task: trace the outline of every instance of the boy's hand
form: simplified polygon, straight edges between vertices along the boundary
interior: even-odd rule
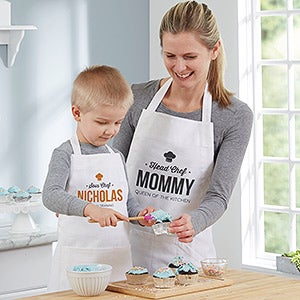
[[[138,216],[144,216],[151,213],[155,211],[155,208],[151,207],[153,206],[149,206],[147,207],[141,211],[139,212]],[[154,219],[152,220],[139,220],[138,222],[143,226],[151,226],[155,224],[156,220]]]
[[[124,221],[129,221],[127,217],[116,211],[112,209],[108,208],[103,208],[99,207],[93,204],[89,204],[85,207],[84,212],[84,216],[89,217],[95,221],[98,222],[101,227],[110,226],[116,227],[117,226],[117,222],[121,220]]]

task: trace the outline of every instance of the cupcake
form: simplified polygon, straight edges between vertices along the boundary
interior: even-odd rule
[[[172,221],[172,218],[170,214],[162,210],[158,210],[151,213],[151,216],[154,217],[154,218],[156,222],[152,227],[153,230],[156,235],[166,234],[170,234],[168,231],[169,226],[171,221]]]
[[[183,257],[181,256],[176,256],[169,262],[168,267],[172,269],[172,270],[176,275],[176,272],[177,268],[183,264]]]
[[[40,189],[32,185],[32,187],[31,185],[28,189],[27,187],[26,193],[27,191],[31,196],[33,201],[34,200],[38,200],[41,196],[42,193],[41,193]]]
[[[171,268],[167,267],[161,267],[163,268],[159,268],[156,272],[153,273],[153,277],[154,285],[156,288],[171,288],[175,286],[175,283],[176,277],[174,273]]]
[[[1,187],[0,188],[0,203],[4,203],[8,201],[9,199],[9,197],[10,193],[5,189]]]
[[[9,194],[8,190],[7,190],[2,187],[0,187],[0,203],[4,203],[8,201],[9,199]]]
[[[145,284],[148,278],[149,274],[147,268],[142,267],[138,266],[135,266],[133,267],[125,273],[126,279],[127,277],[127,282],[128,284],[137,285]]]
[[[12,195],[21,191],[21,189],[17,186],[11,186],[8,190],[8,192]]]
[[[180,266],[177,269],[176,273],[177,279],[179,284],[192,284],[197,283],[198,279],[198,276],[199,272],[198,268],[194,266],[191,262],[187,263],[184,263]]]
[[[28,192],[24,191],[20,191],[20,192],[15,193],[13,196],[14,201],[17,202],[21,203],[24,202],[28,201],[31,197],[31,196]]]

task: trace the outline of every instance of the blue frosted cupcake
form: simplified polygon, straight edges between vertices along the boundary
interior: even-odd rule
[[[161,267],[163,268],[159,268],[153,275],[154,286],[157,288],[171,288],[175,286],[175,283],[176,277],[174,273],[171,268],[167,267]]]
[[[181,256],[176,256],[169,262],[168,267],[170,267],[175,274],[176,274],[177,269],[183,264],[183,257]]]
[[[125,273],[126,279],[127,277],[127,282],[128,284],[137,285],[141,285],[146,283],[149,276],[149,273],[147,268],[139,266],[135,266],[133,267]]]
[[[188,263],[184,263],[180,266],[177,268],[176,275],[177,279],[179,284],[184,284],[182,285],[188,284],[192,284],[197,283],[198,279],[198,276],[199,272],[198,268],[191,263],[190,262]]]
[[[27,192],[31,195],[31,199],[34,200],[38,200],[40,199],[42,194],[39,188],[36,187],[32,185],[33,186],[31,186],[26,189],[26,193]]]
[[[153,230],[156,235],[166,234],[170,234],[168,231],[169,226],[171,221],[172,221],[172,216],[168,213],[160,209],[151,213],[151,216],[154,217],[156,222],[152,227]]]
[[[12,186],[8,188],[8,192],[12,195],[14,195],[14,194],[19,192],[22,190],[17,186]]]
[[[9,201],[9,197],[10,193],[5,189],[2,187],[0,187],[0,203],[4,203]]]
[[[13,198],[15,202],[19,202],[19,203],[23,202],[27,202],[31,197],[31,196],[28,192],[24,191],[20,191],[18,192],[13,194],[12,198]]]

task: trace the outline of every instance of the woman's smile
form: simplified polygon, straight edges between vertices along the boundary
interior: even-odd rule
[[[181,74],[174,72],[176,76],[180,78],[181,79],[185,79],[191,76],[192,76],[193,72],[192,72],[185,74]]]

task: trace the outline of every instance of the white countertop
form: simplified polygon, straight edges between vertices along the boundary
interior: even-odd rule
[[[10,233],[10,227],[2,227],[0,230],[0,251],[15,249],[40,245],[47,244],[57,241],[57,232],[56,228],[44,227],[40,227],[39,232],[30,233],[14,234]]]
[[[9,201],[0,203],[0,218],[9,216],[10,218],[6,222],[2,220],[0,224],[0,251],[8,250],[47,244],[57,241],[57,227],[50,223],[37,224],[30,215],[32,214],[37,214],[41,216],[47,212],[42,203],[41,196],[38,197],[32,197],[29,201],[18,203],[19,202]],[[46,218],[41,217],[47,222]]]

